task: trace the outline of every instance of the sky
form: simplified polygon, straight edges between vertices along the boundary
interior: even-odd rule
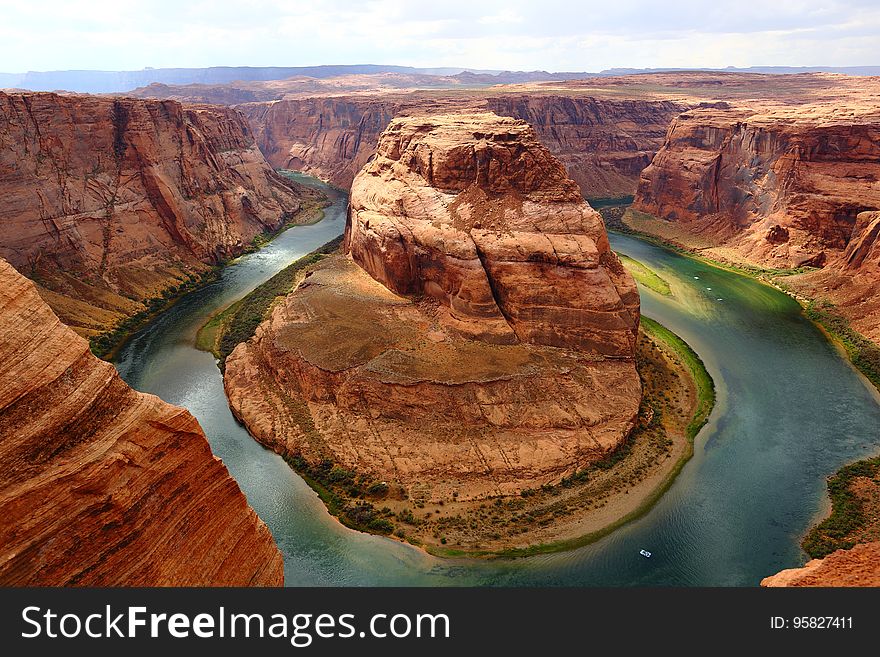
[[[511,70],[594,71],[615,67],[712,67],[764,65],[809,66],[879,65],[880,57],[880,2],[876,0],[829,1],[811,0],[609,0],[597,1],[559,0],[367,0],[358,1],[329,0],[0,0],[0,70],[8,73],[74,69],[137,70],[145,67],[270,66],[305,66],[323,64],[391,64],[424,67],[458,67]]]

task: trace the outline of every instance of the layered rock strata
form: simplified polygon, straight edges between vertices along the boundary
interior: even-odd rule
[[[642,174],[633,208],[680,225],[687,232],[706,236],[714,244],[753,262],[778,269],[805,265],[822,266],[848,248],[859,212],[880,208],[880,113],[874,108],[799,107],[762,112],[751,108],[704,107],[685,112],[673,121],[663,146]]]
[[[243,251],[258,234],[279,228],[299,211],[305,191],[272,171],[257,147],[245,118],[233,108],[182,105],[176,102],[33,93],[0,93],[0,192],[5,200],[0,208],[0,256],[40,285],[41,293],[61,318],[84,336],[99,332],[143,308],[142,302]]]
[[[510,93],[489,98],[485,106],[494,113],[524,120],[534,128],[540,141],[564,164],[569,175],[579,186],[583,195],[588,198],[619,197],[633,195],[641,172],[650,162],[663,143],[667,128],[674,117],[686,109],[688,105],[680,101],[641,98],[617,99],[576,96]]]
[[[785,283],[793,291],[802,295],[831,301],[848,320],[853,328],[876,343],[880,344],[880,212],[872,211],[858,214],[846,249],[829,260],[826,266],[820,270],[786,278]]]
[[[220,460],[214,457],[197,421],[185,410],[128,388],[111,365],[91,356],[87,342],[61,323],[39,296],[33,284],[0,259],[0,517],[0,581],[3,585],[150,586],[218,586],[279,585],[283,582],[283,561],[266,526],[260,521]]]
[[[858,105],[877,93],[879,79],[828,74],[777,75],[684,71],[520,84],[500,84],[481,89],[429,90],[439,79],[413,78],[388,80],[386,76],[345,76],[323,80],[302,79],[229,85],[156,87],[138,91],[148,97],[167,97],[199,102],[236,103],[248,115],[260,146],[273,166],[302,169],[347,188],[372,152],[378,136],[392,116],[437,111],[486,110],[524,120],[533,125],[543,143],[560,159],[588,198],[628,196],[634,193],[641,171],[661,147],[669,124],[681,112],[707,103],[755,101],[761,109],[823,103],[828,106]]]
[[[601,218],[581,198],[577,186],[523,122],[485,113],[395,118],[380,139],[376,158],[366,165],[353,184],[345,244],[351,254],[332,256],[320,264],[271,314],[251,341],[239,345],[226,361],[225,383],[232,409],[258,440],[285,454],[316,463],[327,461],[401,488],[404,494],[431,500],[467,499],[510,494],[558,479],[605,456],[626,438],[639,411],[640,385],[633,358],[639,318],[636,286],[609,248]]]
[[[800,297],[833,302],[856,330],[875,341],[880,340],[880,256],[877,246],[880,182],[880,114],[876,105],[851,99],[837,103],[827,102],[758,110],[754,108],[717,106],[690,110],[674,120],[664,145],[642,175],[633,208],[657,219],[632,218],[632,226],[693,247],[714,258],[779,270],[802,267],[818,269],[779,280]]]
[[[374,152],[378,137],[388,124],[405,107],[402,102],[386,98],[327,98],[320,97],[245,104],[239,106],[253,128],[256,141],[267,160],[273,167],[298,170],[329,181],[341,187],[348,188],[357,174]]]
[[[270,163],[276,167],[302,170],[347,188],[374,151],[379,136],[394,116],[454,111],[491,111],[497,114],[525,120],[533,126],[539,138],[564,165],[587,198],[633,195],[641,171],[661,146],[668,124],[686,105],[674,101],[646,99],[618,100],[576,96],[515,94],[485,97],[463,94],[446,96],[438,94],[416,96],[391,95],[295,98],[266,103],[252,103],[239,106],[253,125],[257,141]]]

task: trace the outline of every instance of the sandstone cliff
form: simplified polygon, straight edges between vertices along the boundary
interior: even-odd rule
[[[813,559],[802,568],[788,569],[763,579],[760,584],[765,587],[808,586],[831,587],[880,586],[880,542],[858,544],[850,550],[838,550],[823,559]]]
[[[560,478],[601,458],[619,445],[632,428],[639,407],[640,385],[633,358],[639,318],[636,285],[610,250],[600,217],[582,200],[576,185],[525,123],[484,113],[395,118],[381,137],[376,158],[364,167],[353,184],[346,239],[351,256],[330,256],[272,312],[251,341],[239,345],[226,361],[225,383],[231,407],[257,439],[280,452],[311,464],[326,463],[401,490],[403,496],[436,501],[513,494]]]
[[[510,93],[487,99],[486,107],[497,114],[521,119],[533,126],[540,140],[565,166],[570,177],[578,183],[584,196],[590,198],[627,196],[634,194],[639,176],[662,145],[669,123],[688,106],[678,101],[639,98],[621,99],[539,94],[516,94]]]
[[[858,213],[846,250],[831,257],[826,266],[820,270],[786,278],[785,283],[790,289],[804,296],[829,300],[836,305],[839,311],[847,318],[854,329],[880,345],[880,211]]]
[[[379,135],[391,120],[405,105],[401,102],[390,99],[320,97],[316,98],[294,99],[264,103],[251,103],[238,106],[253,127],[256,142],[272,167],[298,170],[329,181],[336,185],[348,188],[357,173],[373,153]]]
[[[252,103],[239,106],[254,127],[257,142],[270,163],[276,167],[302,170],[347,188],[374,151],[378,137],[394,116],[432,112],[490,110],[497,114],[525,120],[535,128],[539,138],[563,164],[588,198],[633,195],[640,172],[662,144],[668,123],[687,106],[674,101],[646,99],[621,100],[576,96],[518,93],[488,97],[471,94],[422,94],[405,95],[379,94],[375,95],[292,98],[270,103]]]
[[[83,335],[95,334],[142,308],[141,302],[242,251],[257,234],[280,227],[299,210],[304,191],[272,171],[256,146],[247,123],[240,113],[230,108],[186,106],[170,101],[149,101],[35,93],[0,93],[0,193],[5,201],[0,208],[0,255],[41,286],[41,293],[61,318]]]
[[[307,78],[222,85],[154,86],[136,92],[146,97],[172,98],[200,102],[235,103],[248,115],[260,145],[274,167],[300,168],[346,188],[373,151],[378,135],[393,116],[450,111],[488,111],[529,121],[550,151],[562,161],[587,198],[633,195],[641,172],[662,145],[671,120],[685,110],[704,104],[757,102],[759,107],[789,107],[813,103],[857,105],[877,92],[878,79],[829,74],[776,75],[688,71],[497,85],[485,89],[428,89],[435,86],[460,87],[463,81],[426,76],[352,75],[320,80]]]
[[[858,212],[880,208],[880,120],[877,108],[839,108],[803,105],[791,108],[778,108],[763,112],[750,108],[703,107],[686,112],[674,119],[662,148],[641,176],[634,208],[681,225],[684,231],[705,236],[715,245],[726,248],[750,261],[774,268],[795,267],[806,264],[821,266],[847,248]]]
[[[197,422],[187,411],[128,388],[111,365],[92,356],[85,340],[63,325],[39,296],[33,284],[0,259],[0,516],[0,585],[111,586],[281,585],[284,576],[281,557],[266,526],[259,520],[220,460],[214,457]]]
[[[633,208],[664,220],[660,222],[636,218],[635,227],[700,248],[711,257],[776,269],[810,266],[823,269],[783,279],[785,286],[805,297],[833,301],[859,332],[876,341],[880,340],[880,254],[877,244],[880,186],[880,112],[875,104],[844,98],[839,101],[772,107],[762,110],[751,107],[703,107],[683,113],[672,123],[665,143],[641,178]]]

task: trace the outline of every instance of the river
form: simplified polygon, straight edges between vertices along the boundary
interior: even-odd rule
[[[648,265],[669,281],[675,295],[670,299],[641,288],[642,311],[682,336],[701,355],[718,388],[718,402],[709,422],[696,439],[695,455],[651,512],[593,544],[574,551],[515,560],[443,560],[392,540],[345,529],[329,515],[317,496],[283,460],[254,441],[230,413],[214,357],[194,348],[195,332],[213,312],[239,298],[291,262],[340,234],[344,229],[346,195],[311,179],[299,178],[324,190],[335,201],[320,223],[288,229],[260,251],[243,257],[224,269],[216,282],[185,297],[137,335],[118,354],[116,366],[129,385],[189,409],[201,424],[215,454],[222,459],[260,517],[268,524],[284,557],[287,585],[606,585],[753,586],[768,574],[803,563],[798,539],[827,507],[824,478],[846,463],[876,453],[880,444],[880,405],[877,394],[801,313],[799,305],[781,292],[743,276],[717,269],[632,237],[611,234],[612,247]],[[638,555],[642,547],[654,553],[650,560]]]

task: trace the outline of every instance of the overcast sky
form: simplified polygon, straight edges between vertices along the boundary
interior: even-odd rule
[[[127,70],[151,67],[204,67],[216,65],[287,66],[366,63],[521,70],[594,71],[612,67],[711,67],[765,65],[880,65],[880,2],[876,0],[831,1],[807,0],[641,0],[532,0],[418,0],[329,1],[263,0],[0,0],[0,71],[11,72],[69,69]]]

